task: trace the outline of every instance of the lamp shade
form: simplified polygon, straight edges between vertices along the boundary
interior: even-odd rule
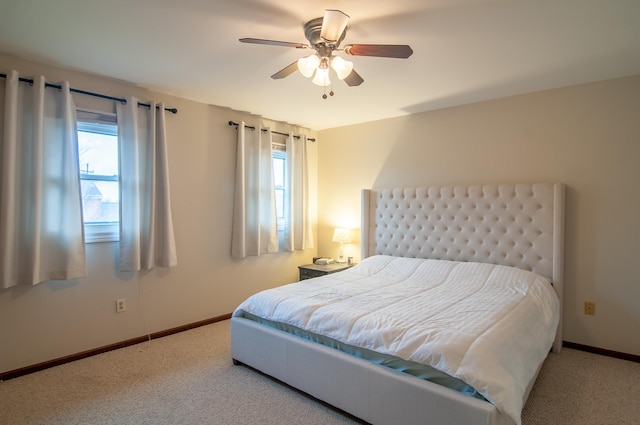
[[[351,242],[350,235],[350,230],[346,228],[335,228],[333,235],[332,241],[335,242],[346,243]]]
[[[334,56],[331,60],[331,66],[334,70],[340,80],[344,80],[353,70],[353,63],[350,61],[348,61],[339,56]]]
[[[306,78],[310,78],[319,65],[320,63],[320,58],[316,54],[312,54],[312,55],[298,59],[298,69],[302,75],[306,77]]]

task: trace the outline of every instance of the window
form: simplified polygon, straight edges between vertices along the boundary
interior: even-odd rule
[[[273,171],[274,177],[275,195],[277,222],[277,226],[280,249],[283,249],[285,230],[287,226],[286,205],[287,196],[286,161],[286,153],[285,146],[280,144],[273,144],[272,147]]]
[[[119,168],[117,127],[115,115],[109,115],[83,111],[78,111],[78,144],[83,213],[85,232],[85,243],[98,242],[117,241],[119,237],[119,189],[118,172]]]

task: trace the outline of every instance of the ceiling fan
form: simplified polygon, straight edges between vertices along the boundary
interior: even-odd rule
[[[298,70],[307,78],[311,78],[314,84],[325,87],[331,84],[329,73],[330,68],[334,70],[340,80],[344,80],[348,86],[359,86],[364,80],[353,68],[353,63],[333,54],[339,50],[351,56],[368,56],[406,59],[412,55],[413,51],[409,45],[350,44],[346,45],[342,48],[339,47],[346,34],[348,21],[350,17],[341,11],[327,9],[323,17],[312,19],[304,24],[304,32],[309,44],[261,39],[251,38],[241,38],[239,42],[308,49],[314,49],[315,53],[299,59],[271,76],[274,79],[283,79]],[[325,92],[323,98],[328,98]],[[335,94],[331,90],[330,95]]]

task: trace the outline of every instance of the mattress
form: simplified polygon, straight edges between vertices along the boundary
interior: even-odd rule
[[[357,265],[345,271],[260,292],[247,299],[234,312],[235,317],[246,313],[275,322],[285,324],[356,347],[430,366],[470,385],[489,401],[519,424],[527,389],[551,347],[559,318],[559,303],[555,292],[547,280],[531,272],[510,267],[489,264],[406,258],[379,255],[367,258]]]

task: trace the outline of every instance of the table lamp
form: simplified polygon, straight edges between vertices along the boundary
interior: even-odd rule
[[[339,256],[337,262],[341,264],[345,263],[344,250],[344,243],[348,243],[351,242],[350,235],[350,230],[346,228],[335,228],[333,235],[332,242],[339,242],[340,244]]]

